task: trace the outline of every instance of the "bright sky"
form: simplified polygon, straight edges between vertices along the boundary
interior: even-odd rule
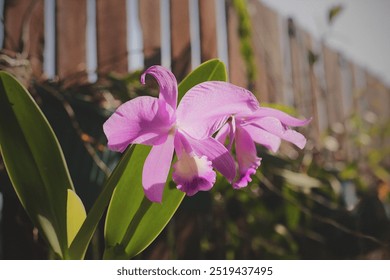
[[[304,28],[318,37],[322,36],[329,44],[339,50],[348,58],[360,65],[364,67],[390,85],[390,1],[388,0],[260,0],[267,5],[273,8],[284,16],[291,16]],[[332,25],[327,24],[327,12],[333,5],[341,4],[344,8]]]

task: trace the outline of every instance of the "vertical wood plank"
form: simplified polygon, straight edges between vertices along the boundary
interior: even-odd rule
[[[35,78],[39,79],[42,74],[43,50],[44,35],[43,28],[43,1],[35,0],[26,1],[16,0],[12,1],[5,1],[4,6],[4,27],[5,27],[3,48],[11,53],[20,53],[24,59],[29,59],[30,65],[32,69],[32,73]],[[26,31],[22,35],[24,27]]]
[[[103,77],[110,72],[124,73],[128,73],[127,53],[127,25],[126,4],[126,0],[117,0],[111,1],[101,0],[97,0],[97,43],[98,65],[98,69],[99,77]]]
[[[378,117],[380,123],[389,122],[390,118],[390,109],[389,111],[390,104],[390,100],[389,89],[375,76],[367,72],[366,73],[366,77],[368,93],[368,102],[369,110],[375,113]]]
[[[200,29],[201,47],[201,61],[203,62],[213,58],[217,57],[217,33],[216,16],[216,4],[214,0],[199,0]]]
[[[326,87],[326,99],[327,103],[328,117],[333,136],[338,140],[339,148],[333,155],[335,160],[345,160],[347,155],[347,143],[345,131],[345,115],[343,111],[344,106],[343,103],[343,91],[341,77],[340,54],[326,46],[323,46],[323,51],[325,75]]]
[[[172,63],[171,65],[172,71],[175,75],[178,81],[180,81],[190,72],[191,68],[191,45],[189,15],[189,4],[188,0],[170,0],[171,32],[171,53]]]
[[[301,66],[302,64],[301,73],[302,77],[300,78],[302,81],[303,105],[304,107],[301,112],[304,116],[308,117],[309,116],[313,116],[314,112],[313,101],[312,87],[310,79],[309,80],[310,74],[310,67],[309,54],[312,50],[312,38],[310,34],[306,31],[300,28],[301,42],[300,41],[301,61],[302,59]]]
[[[86,0],[57,0],[56,5],[56,31],[57,48],[56,71],[60,80],[62,80],[65,87],[76,84],[87,82],[86,63]]]
[[[227,6],[227,20],[228,30],[227,28],[228,36],[228,46],[229,68],[229,74],[230,82],[236,85],[247,88],[248,84],[247,73],[244,60],[243,59],[240,50],[239,25],[239,21],[238,16],[231,2],[229,2]]]
[[[254,91],[257,97],[260,102],[268,102],[271,100],[268,85],[267,65],[266,58],[266,50],[265,50],[263,34],[264,28],[264,17],[260,16],[265,7],[260,2],[255,0],[252,0],[248,2],[252,25],[252,40],[254,51],[255,62],[257,71],[257,75],[255,79]]]
[[[160,0],[144,0],[139,2],[139,8],[140,22],[142,30],[143,38],[144,56],[144,60],[145,68],[157,64],[161,64],[161,39],[160,8]]]
[[[306,98],[304,99],[304,103],[307,108],[303,113],[305,114],[305,117],[313,117],[312,125],[312,129],[310,131],[310,136],[314,141],[315,146],[319,147],[321,133],[319,117],[318,102],[320,94],[321,94],[317,76],[315,70],[315,65],[319,62],[313,57],[309,61],[309,53],[313,56],[318,55],[318,50],[315,49],[315,44],[311,36],[307,32],[303,31],[304,43],[304,61],[306,69],[303,78],[306,79],[306,88],[305,92]]]
[[[21,52],[22,48],[20,38],[21,40],[22,26],[23,18],[24,18],[27,10],[30,5],[30,1],[24,1],[20,0],[14,1],[8,1],[10,0],[4,2],[4,29],[5,27],[4,37],[3,48],[8,50],[12,50],[16,52]]]
[[[294,96],[294,104],[295,108],[297,108],[299,112],[302,112],[303,104],[302,81],[301,70],[302,64],[301,66],[302,61],[300,49],[298,36],[300,31],[291,17],[288,21],[289,42],[290,48],[291,67],[292,71],[292,85]]]
[[[249,11],[251,15],[253,27],[255,55],[259,67],[255,86],[257,91],[259,91],[262,99],[268,102],[278,102],[283,103],[284,74],[283,67],[283,58],[281,42],[281,33],[280,18],[278,14],[274,11],[261,3],[259,2],[261,1],[249,0]],[[264,82],[266,82],[266,90],[264,87]]]
[[[324,64],[325,70],[325,78],[327,86],[326,92],[328,113],[329,121],[331,125],[338,122],[343,121],[343,116],[342,91],[340,75],[339,58],[339,54],[333,50],[326,46],[324,46],[323,49]]]
[[[33,73],[34,76],[39,79],[42,75],[43,71],[43,63],[44,41],[44,5],[43,1],[38,1],[32,12],[33,13],[30,24],[30,38],[29,57]]]

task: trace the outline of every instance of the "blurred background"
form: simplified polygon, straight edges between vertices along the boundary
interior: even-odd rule
[[[0,0],[0,45],[0,69],[12,73],[27,86],[50,122],[62,146],[75,187],[88,210],[98,195],[102,184],[120,158],[120,154],[108,151],[101,125],[121,103],[138,96],[159,94],[157,86],[150,80],[146,86],[140,86],[139,77],[145,67],[160,64],[171,69],[179,81],[202,62],[214,58],[222,60],[227,67],[230,82],[249,89],[256,95],[262,105],[274,107],[300,118],[313,117],[312,123],[300,130],[308,137],[308,143],[303,152],[284,142],[277,155],[258,147],[263,162],[249,187],[235,191],[220,177],[212,191],[185,199],[169,224],[149,248],[136,258],[143,259],[390,259],[390,122],[390,88],[389,23],[385,16],[390,10],[389,2],[383,1],[335,1],[207,0]],[[0,259],[45,259],[53,257],[19,203],[0,157]],[[95,235],[87,254],[88,259],[99,259],[102,253],[103,223]]]

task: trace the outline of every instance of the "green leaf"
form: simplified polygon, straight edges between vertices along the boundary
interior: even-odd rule
[[[61,258],[66,258],[68,249],[66,216],[67,202],[67,190],[74,188],[61,149],[53,131],[40,109],[28,92],[16,79],[6,72],[0,72],[0,150],[8,173],[14,188],[23,206],[34,223],[42,233],[56,254]]]
[[[73,190],[68,189],[67,195],[67,232],[68,244],[70,245],[74,239],[74,238],[80,229],[86,217],[86,212],[83,204],[81,200]]]
[[[328,12],[328,20],[329,24],[332,24],[338,15],[343,11],[344,7],[341,5],[336,5],[332,7]]]
[[[141,145],[137,145],[126,167],[123,171],[123,175],[119,180],[111,200],[106,219],[105,230],[106,249],[104,255],[104,259],[128,259],[133,257],[145,249],[160,233],[169,221],[177,209],[184,197],[184,193],[177,190],[174,184],[167,183],[164,190],[162,203],[151,203],[144,195],[142,184],[142,171],[145,160],[149,153],[151,148]],[[178,87],[180,100],[189,89],[202,82],[212,80],[219,80],[226,81],[226,70],[224,64],[217,60],[211,60],[201,65],[182,81]],[[171,173],[168,178],[167,182],[171,182]]]
[[[71,259],[83,259],[89,244],[98,225],[110,201],[113,192],[119,181],[124,173],[127,173],[125,169],[129,166],[129,162],[132,156],[135,146],[136,145],[131,145],[126,151],[110,176],[107,180],[104,186],[102,191],[90,210],[84,222],[76,236],[73,241],[69,249],[69,254]]]
[[[222,62],[216,59],[212,59],[202,64],[192,72],[180,83],[179,88],[179,95],[178,100],[180,101],[181,99],[188,90],[201,82],[213,80],[220,81],[227,81],[227,74],[225,66]]]

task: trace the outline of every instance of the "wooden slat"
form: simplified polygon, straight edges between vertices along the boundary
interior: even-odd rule
[[[262,4],[258,1],[253,0],[249,1],[249,12],[252,13],[253,30],[254,38],[255,57],[257,57],[258,67],[259,67],[256,85],[256,91],[264,92],[264,94],[260,93],[267,102],[278,102],[283,103],[283,85],[284,81],[283,60],[281,42],[281,29],[279,16],[276,12]],[[264,82],[266,82],[267,90],[264,89]]]
[[[303,105],[301,77],[301,65],[302,61],[298,37],[298,29],[293,19],[289,19],[288,24],[289,39],[290,51],[291,64],[292,74],[292,84],[294,96],[294,105],[297,110],[301,112]]]
[[[32,73],[34,77],[39,79],[42,75],[43,45],[44,40],[43,37],[43,1],[36,0],[26,1],[16,0],[18,1],[5,1],[4,12],[4,18],[5,34],[3,48],[12,52],[8,53],[13,57],[12,53],[17,53],[21,54],[22,58],[28,58],[32,69]],[[26,28],[24,33],[22,36],[23,28]]]
[[[344,112],[343,97],[343,90],[341,77],[340,58],[341,60],[340,54],[326,46],[323,46],[323,51],[325,75],[326,87],[326,96],[328,115],[329,122],[333,135],[338,141],[339,145],[339,149],[333,153],[334,159],[338,161],[347,159],[348,148],[347,147],[348,142],[346,133],[345,132],[345,123],[346,121]],[[338,127],[343,129],[339,131]]]
[[[217,38],[216,9],[216,5],[215,1],[205,0],[199,0],[199,5],[200,27],[201,51],[201,61],[203,62],[213,58],[217,58]]]
[[[173,72],[178,80],[178,81],[182,80],[191,69],[191,47],[189,15],[189,5],[188,0],[171,0],[170,3],[171,27],[171,53],[172,63],[171,67]]]
[[[39,0],[33,11],[33,15],[31,19],[30,28],[30,41],[29,58],[31,63],[33,74],[36,78],[40,78],[43,72],[43,62],[44,40],[44,2]]]
[[[324,135],[326,131],[329,127],[328,110],[327,101],[327,96],[325,79],[324,62],[322,54],[323,44],[318,43],[316,54],[319,55],[316,63],[312,66],[314,78],[313,79],[313,84],[317,90],[316,91],[316,104],[318,115],[318,121],[319,131],[321,135]]]
[[[255,80],[255,87],[254,92],[260,102],[270,102],[270,93],[268,90],[268,79],[267,70],[266,55],[266,51],[264,47],[264,18],[260,16],[260,15],[265,8],[263,4],[256,0],[251,0],[247,3],[249,3],[251,12],[252,32],[252,39],[254,51],[255,62],[257,69],[257,74]]]
[[[309,53],[312,49],[312,38],[308,32],[301,28],[300,27],[301,41],[301,55],[302,65],[301,72],[302,78],[301,76],[302,83],[301,81],[303,97],[302,99],[304,107],[302,109],[300,113],[307,117],[309,116],[313,116],[314,112],[313,99],[312,88],[310,79],[307,77],[310,77],[310,63],[308,57],[309,57]]]
[[[161,64],[161,41],[160,10],[160,0],[144,0],[139,2],[139,10],[140,22],[142,30],[143,38],[144,56],[144,60],[145,68],[157,64]]]
[[[239,23],[238,16],[231,2],[227,7],[228,11],[227,15],[228,27],[228,46],[229,68],[229,74],[230,82],[236,85],[247,88],[248,82],[245,63],[240,52],[240,47],[239,30]]]
[[[117,0],[113,1],[101,0],[97,0],[97,43],[98,65],[98,69],[99,77],[104,77],[108,72],[127,73],[128,71],[127,54],[127,27],[126,4],[126,0]]]
[[[369,110],[373,112],[377,115],[379,119],[379,123],[389,122],[390,118],[390,100],[389,89],[375,76],[367,72],[366,75],[367,86],[368,92],[368,96]]]
[[[25,1],[20,0],[16,1],[6,1],[4,5],[4,24],[5,30],[4,34],[5,36],[3,46],[3,48],[17,52],[21,52],[22,50],[21,42],[22,24],[24,16],[30,5],[30,1]]]
[[[56,73],[63,82],[65,87],[76,84],[87,82],[86,65],[86,0],[57,0],[56,5],[56,36],[57,44]]]
[[[304,77],[302,77],[307,82],[306,86],[304,103],[307,108],[302,113],[306,118],[311,117],[313,120],[310,126],[311,128],[309,137],[314,140],[314,145],[319,146],[321,135],[318,107],[317,105],[320,94],[320,90],[317,76],[314,69],[315,65],[319,61],[309,61],[309,51],[313,56],[317,55],[318,50],[315,50],[314,43],[311,36],[306,32],[302,30],[303,34],[304,44],[304,53],[303,62],[306,68],[304,72]]]
[[[342,88],[340,76],[339,57],[338,53],[326,46],[324,46],[323,49],[324,64],[325,72],[325,78],[327,86],[326,91],[327,102],[328,114],[329,122],[331,125],[338,122],[342,122],[344,114],[343,115],[342,92]]]

